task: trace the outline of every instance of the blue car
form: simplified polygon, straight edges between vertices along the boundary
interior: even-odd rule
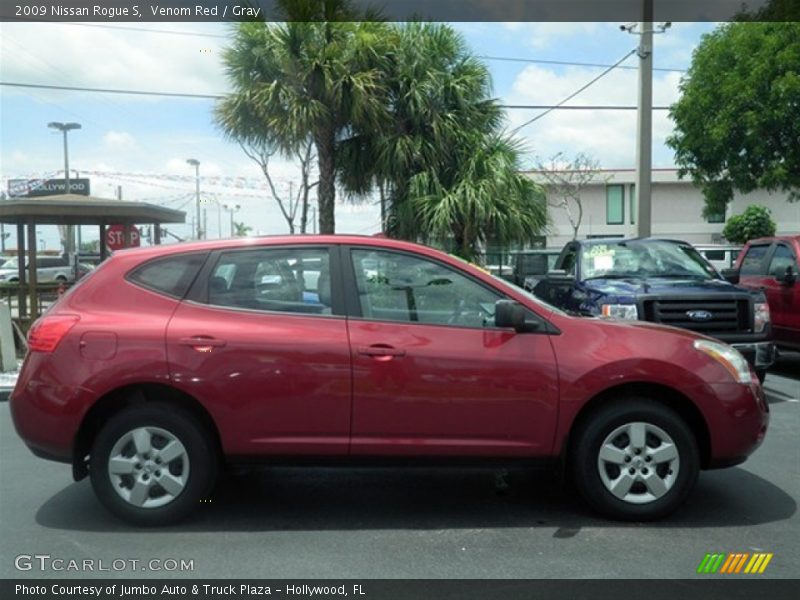
[[[724,279],[708,261],[686,242],[654,238],[622,239],[573,240],[562,249],[553,269],[531,289],[536,296],[570,313],[582,315],[654,322],[695,331],[716,338],[737,348],[749,361],[762,381],[768,368],[775,361],[775,348],[771,338],[769,306],[763,293],[734,285]]]

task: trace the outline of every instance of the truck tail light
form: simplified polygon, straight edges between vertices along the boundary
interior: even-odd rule
[[[31,328],[28,335],[28,346],[30,351],[43,352],[53,352],[63,338],[79,320],[78,315],[55,315],[51,316],[45,316],[36,321]]]

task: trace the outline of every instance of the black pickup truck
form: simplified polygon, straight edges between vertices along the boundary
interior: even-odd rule
[[[737,348],[753,366],[761,380],[775,359],[775,349],[771,339],[769,306],[763,293],[736,286],[727,281],[687,242],[648,238],[635,239],[595,239],[569,242],[562,250],[552,270],[534,286],[533,293],[547,302],[574,314],[649,321],[691,330],[716,338]]]

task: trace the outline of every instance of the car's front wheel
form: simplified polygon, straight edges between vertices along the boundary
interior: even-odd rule
[[[657,402],[640,398],[628,398],[612,402],[592,414],[576,432],[571,457],[572,474],[577,488],[586,502],[596,510],[611,518],[636,521],[657,519],[666,516],[684,502],[695,484],[699,470],[699,453],[694,435],[683,419],[671,409]]]
[[[112,417],[96,438],[91,451],[90,474],[93,487],[99,499],[113,513],[124,520],[139,525],[163,525],[175,522],[187,516],[211,490],[217,474],[217,455],[212,441],[205,428],[189,413],[172,406],[155,403],[128,408]]]

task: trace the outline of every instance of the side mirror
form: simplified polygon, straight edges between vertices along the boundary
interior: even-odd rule
[[[563,286],[570,286],[574,284],[575,280],[575,276],[566,272],[565,270],[556,269],[548,271],[545,278],[547,282],[552,285]]]
[[[779,283],[783,285],[788,287],[794,285],[797,276],[794,271],[792,266],[787,266],[785,272],[781,274],[775,276],[775,280]]]
[[[519,333],[524,328],[525,318],[525,310],[523,306],[517,302],[510,300],[500,300],[495,303],[495,325],[500,328],[512,328]]]
[[[740,273],[738,269],[732,268],[730,269],[724,269],[720,272],[724,279],[733,284],[739,284],[740,280]]]
[[[522,305],[515,301],[511,300],[500,300],[495,303],[495,326],[501,328],[512,328],[518,333],[532,332],[540,329],[540,323],[535,321],[530,321],[526,320],[526,310]]]

